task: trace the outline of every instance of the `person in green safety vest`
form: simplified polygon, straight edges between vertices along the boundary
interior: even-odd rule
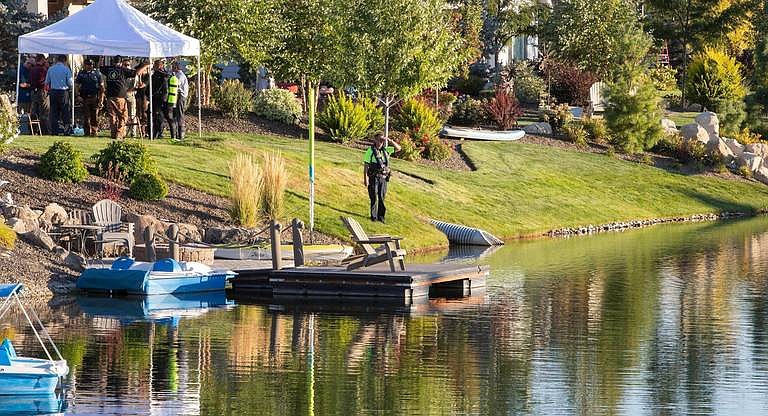
[[[163,116],[169,127],[171,138],[173,140],[181,140],[178,136],[175,120],[173,118],[173,112],[177,102],[179,82],[177,77],[172,72],[168,72],[168,93],[166,102],[163,107]]]
[[[389,165],[389,158],[395,151],[399,151],[401,147],[398,143],[379,132],[374,138],[373,144],[367,149],[363,159],[364,165],[364,184],[368,191],[370,202],[370,215],[371,221],[376,221],[385,222],[386,207],[384,200],[386,196],[388,183],[391,175],[391,171]]]

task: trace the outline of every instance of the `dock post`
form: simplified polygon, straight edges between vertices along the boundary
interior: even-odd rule
[[[170,225],[166,232],[166,235],[169,239],[169,256],[176,261],[180,260],[179,235],[179,229],[178,225],[174,223]]]
[[[294,263],[294,267],[299,267],[304,265],[304,256],[303,237],[301,231],[304,226],[303,222],[296,218],[292,219],[292,239]]]
[[[148,262],[152,262],[156,261],[156,254],[154,244],[154,230],[149,226],[144,229],[143,233],[145,245],[145,250],[146,258]]]
[[[278,270],[282,269],[281,244],[281,240],[280,235],[281,227],[280,223],[275,220],[270,220],[270,240],[271,244],[272,266],[273,270]]]

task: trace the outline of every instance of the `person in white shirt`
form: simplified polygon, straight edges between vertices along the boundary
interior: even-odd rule
[[[186,76],[182,70],[179,62],[175,60],[172,64],[172,71],[178,81],[177,100],[176,105],[173,110],[173,118],[176,125],[177,137],[178,141],[184,139],[184,112],[188,95],[189,89],[188,81]]]

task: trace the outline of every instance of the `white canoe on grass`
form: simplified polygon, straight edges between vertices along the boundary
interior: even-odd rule
[[[445,234],[451,245],[468,245],[487,246],[504,245],[503,241],[483,230],[458,224],[449,223],[437,220],[430,220],[431,223],[439,230]]]
[[[440,133],[443,136],[475,140],[494,141],[513,141],[521,139],[525,136],[525,132],[522,130],[509,130],[501,131],[449,126],[445,125],[442,129]]]

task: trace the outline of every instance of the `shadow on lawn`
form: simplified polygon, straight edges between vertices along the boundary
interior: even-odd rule
[[[755,207],[742,203],[728,201],[695,191],[686,189],[679,191],[684,195],[701,202],[712,208],[719,210],[721,212],[741,213],[749,215],[754,215],[758,213],[758,211]],[[768,190],[764,192],[768,197]]]

